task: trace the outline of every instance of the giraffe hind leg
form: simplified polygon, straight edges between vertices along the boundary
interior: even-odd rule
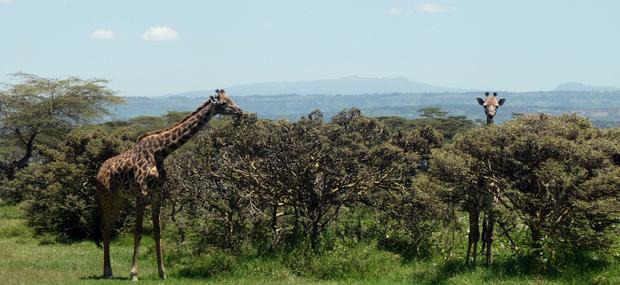
[[[142,235],[143,225],[144,210],[145,206],[144,199],[139,194],[136,203],[136,214],[134,236],[134,247],[132,260],[132,264],[130,273],[130,277],[132,281],[137,281],[138,271],[138,263],[140,244]]]
[[[108,194],[102,194],[100,197],[101,221],[101,234],[103,241],[104,259],[103,278],[111,278],[113,275],[111,264],[110,249],[110,244],[113,228],[119,213],[121,200],[120,195],[114,193]]]
[[[158,272],[160,279],[166,279],[166,276],[163,259],[163,255],[161,241],[160,215],[160,211],[163,198],[160,188],[153,194],[152,207],[153,236],[155,241],[156,249],[156,253],[158,268]]]
[[[480,237],[479,224],[479,214],[481,213],[474,209],[470,209],[468,215],[469,213],[469,226],[468,243],[467,258],[466,263],[470,265],[470,260],[473,264],[473,266],[476,266],[477,253],[478,242]],[[473,248],[473,254],[471,249]],[[470,258],[471,255],[471,260]]]
[[[489,265],[492,263],[492,245],[494,237],[494,226],[496,218],[492,208],[489,214],[489,216],[487,233],[486,242],[486,264]]]

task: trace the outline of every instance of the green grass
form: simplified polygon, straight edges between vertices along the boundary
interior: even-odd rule
[[[492,267],[467,268],[459,261],[444,261],[440,259],[408,262],[393,253],[378,250],[372,245],[364,244],[327,253],[321,256],[308,257],[303,255],[295,256],[279,255],[259,258],[231,257],[220,253],[187,259],[168,267],[169,279],[161,282],[157,277],[152,239],[144,236],[140,264],[140,284],[620,284],[620,262],[592,262],[561,272],[544,276],[522,272],[515,261],[498,259]],[[26,226],[20,208],[15,206],[0,206],[0,284],[127,284],[133,239],[128,235],[123,235],[112,244],[112,264],[116,278],[111,280],[100,280],[102,265],[102,251],[89,241],[67,244],[54,243],[50,238],[38,237]]]

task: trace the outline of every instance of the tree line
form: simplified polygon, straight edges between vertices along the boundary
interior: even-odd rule
[[[166,199],[164,211],[167,240],[197,256],[213,246],[239,255],[250,249],[263,253],[301,249],[319,254],[333,247],[336,240],[375,242],[378,248],[398,253],[407,258],[441,255],[451,258],[463,257],[468,227],[467,212],[482,207],[494,214],[498,243],[509,247],[513,258],[530,258],[533,264],[546,265],[562,263],[568,257],[585,251],[606,252],[616,245],[620,215],[620,131],[616,129],[598,129],[587,119],[574,115],[551,116],[539,114],[524,115],[500,125],[480,126],[466,118],[449,116],[438,109],[421,109],[422,119],[366,118],[359,109],[351,108],[342,111],[327,121],[318,109],[297,121],[263,120],[252,116],[238,120],[218,119],[166,161],[169,180],[165,186]],[[175,123],[183,114],[172,113],[162,117],[141,117],[130,120],[91,124],[83,123],[106,112],[105,105],[120,102],[101,81],[55,80],[20,74],[21,82],[1,90],[2,164],[4,174],[0,187],[0,197],[4,202],[21,203],[26,207],[29,223],[38,233],[55,235],[61,242],[89,238],[92,233],[95,173],[102,162],[132,145],[140,134]],[[119,231],[130,228],[132,204],[128,205],[117,227]],[[481,196],[491,197],[496,201],[491,208]],[[27,157],[25,166],[15,163]]]

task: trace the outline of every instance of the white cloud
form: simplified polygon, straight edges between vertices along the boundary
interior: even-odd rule
[[[402,10],[399,8],[390,8],[388,11],[389,14],[394,16],[398,16],[402,15]]]
[[[393,16],[411,16],[418,13],[427,13],[432,14],[443,13],[456,10],[456,6],[448,6],[441,4],[428,3],[422,4],[416,6],[412,9],[404,9],[395,7],[388,9],[388,13]]]
[[[443,13],[448,11],[455,10],[455,6],[447,6],[440,4],[426,3],[428,4],[423,4],[415,6],[415,11],[419,12],[428,13]]]
[[[112,31],[107,29],[98,29],[96,30],[95,30],[90,34],[91,38],[97,39],[100,40],[111,40],[116,38],[116,34]]]
[[[15,0],[0,0],[0,4],[12,4],[14,1]]]
[[[179,39],[179,35],[176,31],[169,27],[165,26],[154,26],[156,27],[151,27],[144,32],[142,36],[142,40],[153,41],[164,41],[175,40]]]

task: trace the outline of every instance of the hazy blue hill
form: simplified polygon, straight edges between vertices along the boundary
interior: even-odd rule
[[[556,91],[586,91],[603,92],[607,92],[620,91],[620,88],[608,86],[593,86],[587,85],[577,82],[568,82],[561,84],[553,90]]]
[[[390,78],[370,78],[354,76],[344,77],[345,78],[307,81],[266,82],[236,85],[224,88],[231,94],[235,96],[262,95],[316,95],[320,94],[327,95],[347,95],[370,94],[403,93],[455,93],[471,91],[476,91],[472,90],[444,87],[411,81],[404,77]],[[206,90],[202,91],[193,91],[176,94],[168,94],[163,97],[204,97],[213,94],[213,90]]]
[[[418,116],[418,109],[428,106],[436,106],[448,111],[450,115],[463,115],[473,119],[484,119],[483,111],[474,98],[484,96],[479,92],[463,93],[394,93],[374,95],[277,95],[233,96],[235,102],[248,112],[257,113],[259,117],[273,119],[285,118],[295,120],[319,108],[328,118],[345,108],[356,107],[362,109],[365,114],[373,116],[400,116],[412,118]],[[499,112],[496,119],[500,122],[511,118],[514,113],[544,113],[555,114],[574,112],[591,118],[595,121],[606,122],[620,122],[620,91],[612,92],[568,91],[552,91],[544,92],[500,93],[500,97],[508,99]],[[113,107],[113,115],[107,119],[125,119],[141,115],[159,116],[169,111],[191,111],[204,102],[207,97],[126,97],[127,104]]]

